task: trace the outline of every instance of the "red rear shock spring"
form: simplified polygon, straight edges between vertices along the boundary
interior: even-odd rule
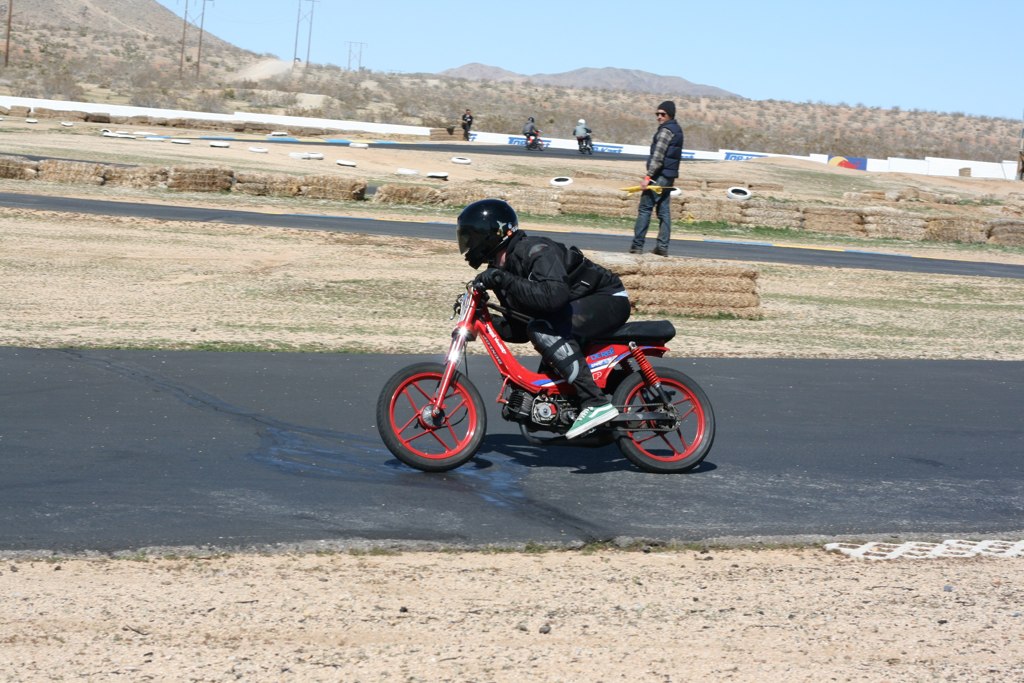
[[[644,378],[645,382],[650,388],[657,389],[661,386],[660,380],[655,370],[641,348],[634,342],[630,342],[629,345],[631,356],[636,362]]]

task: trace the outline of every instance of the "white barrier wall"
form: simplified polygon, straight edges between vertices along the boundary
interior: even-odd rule
[[[146,116],[162,118],[187,118],[220,121],[227,123],[242,122],[259,123],[283,128],[289,126],[308,127],[382,134],[401,134],[427,137],[430,133],[429,127],[239,112],[224,114],[138,107],[101,103],[75,102],[4,96],[0,96],[0,106],[10,107],[15,106],[92,113],[106,113],[116,116]],[[928,157],[920,160],[891,157],[887,159],[867,159],[867,172],[898,172],[938,176],[958,176],[963,168],[969,168],[971,177],[1011,180],[1016,178],[1017,161],[987,162]],[[692,160],[739,161],[764,157],[783,157],[807,160],[827,164],[829,157],[825,154],[812,154],[807,156],[785,155],[735,150],[720,150],[716,152],[699,150],[684,150],[683,158]],[[595,141],[594,148],[596,152],[645,156],[650,152],[647,145],[625,145]],[[470,141],[492,144],[525,145],[524,136],[482,132],[473,132]],[[577,149],[576,139],[542,138],[547,146],[560,149]]]

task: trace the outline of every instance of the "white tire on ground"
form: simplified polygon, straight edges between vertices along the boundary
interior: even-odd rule
[[[309,160],[321,160],[325,157],[322,153],[312,152],[293,152],[289,153],[289,157],[296,159]]]
[[[369,148],[369,144],[367,143],[361,143],[355,142],[349,144],[350,149],[351,148],[355,148],[364,149]]]
[[[437,179],[448,180],[449,176],[448,172],[431,172],[427,174],[426,178]]]
[[[264,154],[268,153],[268,149],[263,147],[253,146],[248,148],[248,151],[256,153]]]
[[[338,159],[336,162],[337,165],[347,167],[356,167],[356,162],[348,160],[342,159]]]
[[[457,156],[451,158],[451,162],[457,164],[466,165],[471,164],[471,160],[466,157]]]
[[[38,123],[38,120],[34,118],[26,118],[24,122],[32,124]]]
[[[285,137],[289,135],[290,134],[286,131],[273,131],[268,134],[268,137]]]
[[[214,141],[209,143],[209,146],[213,148],[230,148],[230,143],[225,141]]]
[[[573,183],[572,178],[563,176],[561,177],[555,177],[550,180],[550,185],[558,187],[567,186]]]
[[[399,175],[406,175],[410,176],[420,174],[416,170],[405,168],[398,168],[396,172]]]
[[[187,145],[191,144],[191,141],[186,139],[172,139],[169,141],[173,144],[182,144]]]
[[[63,121],[59,124],[64,127],[73,127],[75,124],[72,122],[67,121]]]
[[[748,188],[737,186],[727,188],[726,193],[727,199],[738,201],[744,201],[748,199],[752,196],[752,192]]]

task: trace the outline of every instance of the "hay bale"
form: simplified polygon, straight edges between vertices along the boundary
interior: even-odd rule
[[[988,223],[988,243],[1006,246],[1024,246],[1024,220],[1018,219],[996,219]]]
[[[10,107],[9,112],[9,116],[19,118],[23,118],[31,116],[31,108],[29,107],[19,105],[15,105]]]
[[[41,107],[32,107],[32,116],[38,118],[48,118],[50,119],[63,117],[63,112],[51,108]]]
[[[15,156],[5,156],[0,156],[0,178],[22,180],[30,180],[36,178],[38,174],[38,162]]]
[[[564,190],[558,195],[559,213],[564,214],[584,214],[617,217],[623,217],[636,214],[639,199],[638,195],[615,191],[581,190]]]
[[[591,258],[620,275],[629,294],[635,312],[646,314],[690,315],[712,317],[727,315],[745,318],[759,318],[763,314],[757,286],[758,271],[745,266],[724,266],[695,264],[691,261],[619,255],[595,254]]]
[[[743,216],[742,211],[742,203],[732,201],[698,197],[685,197],[679,204],[679,213],[675,214],[688,221],[703,222],[722,222],[737,225],[741,224]]]
[[[409,204],[431,205],[444,203],[444,193],[440,190],[426,185],[382,185],[373,196],[372,201],[378,203]]]
[[[105,181],[105,177],[108,167],[104,165],[95,163],[47,159],[39,162],[38,171],[38,178],[43,181],[60,183],[102,185]]]
[[[349,200],[361,200],[365,199],[367,184],[365,180],[348,178],[342,176],[322,174],[305,176],[301,181],[301,194],[306,197],[318,199]]]
[[[285,174],[245,172],[236,174],[232,192],[254,196],[282,196],[289,197],[298,196],[301,192],[301,178]]]
[[[784,186],[780,183],[772,183],[764,182],[762,183],[749,183],[748,187],[753,193],[762,194],[770,192],[784,192]]]
[[[225,192],[230,191],[234,183],[234,172],[231,168],[196,166],[177,166],[170,168],[167,185],[168,189],[179,191],[212,192]]]
[[[743,225],[776,228],[791,228],[800,229],[803,225],[803,214],[799,207],[762,200],[755,199],[744,202],[741,206],[741,221]]]
[[[927,219],[918,215],[886,207],[872,207],[863,210],[865,233],[870,237],[896,238],[910,240],[924,240],[927,226]]]
[[[104,123],[108,124],[111,123],[111,116],[109,113],[91,112],[86,114],[85,121],[95,123]]]
[[[982,243],[988,239],[988,227],[986,223],[980,220],[957,216],[958,217],[940,217],[928,219],[925,231],[924,239],[929,241],[971,243]]]
[[[861,210],[842,207],[806,207],[802,210],[803,218],[803,228],[807,231],[856,236],[865,236],[864,219]]]
[[[169,172],[168,167],[158,166],[143,166],[130,168],[120,167],[107,167],[105,179],[105,184],[110,185],[137,188],[145,188],[165,186],[168,180]]]

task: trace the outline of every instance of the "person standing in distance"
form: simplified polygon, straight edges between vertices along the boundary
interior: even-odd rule
[[[683,131],[675,119],[676,107],[674,101],[663,101],[655,112],[659,125],[653,137],[645,176],[641,184],[642,190],[630,253],[638,254],[642,252],[652,213],[656,213],[659,221],[659,230],[656,247],[652,253],[667,257],[671,231],[670,202],[671,188],[679,174],[684,138]],[[660,192],[648,189],[650,185],[661,186]]]
[[[470,138],[470,131],[474,120],[470,110],[467,108],[461,118],[461,126],[464,133],[464,140],[468,141]]]

